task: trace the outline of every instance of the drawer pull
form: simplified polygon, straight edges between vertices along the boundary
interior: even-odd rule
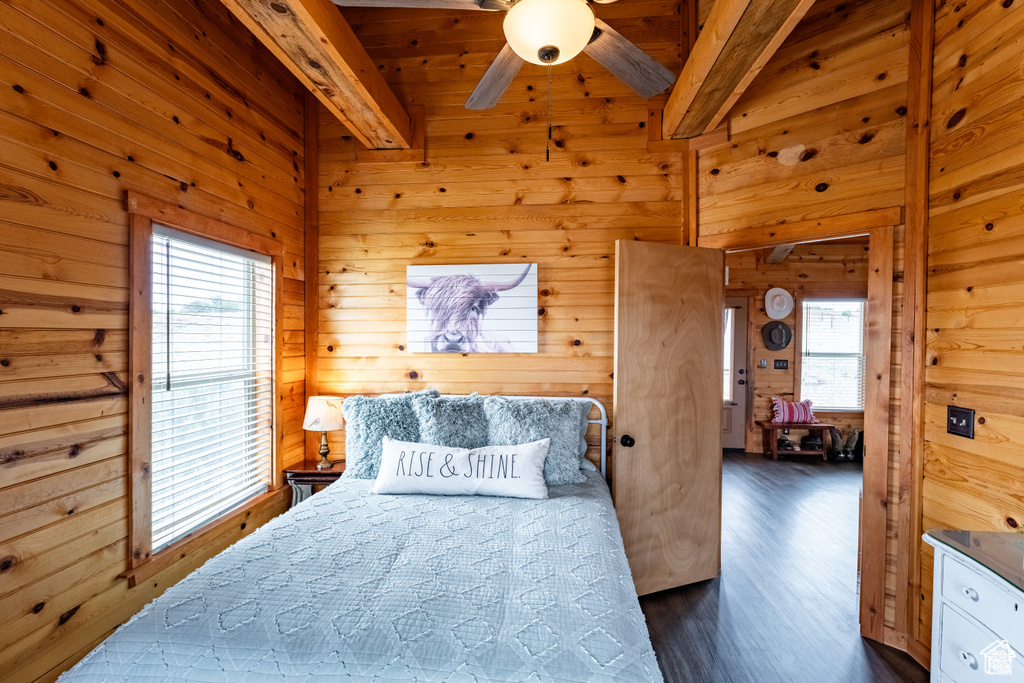
[[[979,598],[977,591],[975,589],[968,587],[963,587],[961,590],[962,595],[969,600],[977,602]]]
[[[977,669],[977,660],[974,655],[964,650],[959,650],[959,659],[962,664],[972,669]]]

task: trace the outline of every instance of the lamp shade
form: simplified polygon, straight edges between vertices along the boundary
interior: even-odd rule
[[[311,431],[331,431],[344,429],[345,424],[342,412],[343,398],[332,396],[312,396],[308,401],[303,423],[303,429]]]
[[[525,61],[540,65],[556,65],[568,61],[579,54],[587,45],[592,37],[595,25],[595,19],[593,11],[585,0],[520,0],[507,11],[503,25],[505,36],[512,50]]]

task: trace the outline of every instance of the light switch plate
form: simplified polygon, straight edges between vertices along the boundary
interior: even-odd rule
[[[788,369],[788,359],[774,359],[774,369]]]
[[[958,435],[970,439],[974,439],[975,410],[957,406],[947,405],[947,433]]]

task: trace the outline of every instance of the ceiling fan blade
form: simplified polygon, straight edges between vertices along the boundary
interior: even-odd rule
[[[676,79],[674,74],[633,43],[621,35],[600,19],[596,19],[596,37],[584,48],[584,52],[594,59],[643,97],[648,98],[663,92],[674,84]]]
[[[500,9],[496,7],[485,7],[477,0],[332,0],[336,5],[344,7],[389,8],[422,8],[464,10],[489,10]]]
[[[489,109],[495,105],[507,89],[525,62],[514,52],[507,42],[493,61],[464,105],[468,109]]]

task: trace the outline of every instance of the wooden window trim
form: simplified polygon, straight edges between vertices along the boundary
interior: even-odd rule
[[[191,532],[153,555],[150,560],[124,572],[119,577],[128,579],[130,588],[146,581],[203,546],[222,535],[225,531],[237,526],[242,531],[246,530],[246,521],[269,501],[284,494],[283,490],[279,489],[260,494],[205,525]]]
[[[215,535],[249,514],[258,506],[275,495],[282,486],[283,418],[283,297],[284,245],[280,241],[253,234],[245,230],[129,190],[125,195],[125,207],[129,213],[130,247],[129,271],[131,283],[129,318],[129,540],[128,570],[120,576],[128,579],[130,588],[180,559]],[[246,502],[156,553],[152,552],[151,406],[152,336],[152,239],[154,223],[270,257],[274,268],[275,326],[274,373],[275,399],[270,491]]]

